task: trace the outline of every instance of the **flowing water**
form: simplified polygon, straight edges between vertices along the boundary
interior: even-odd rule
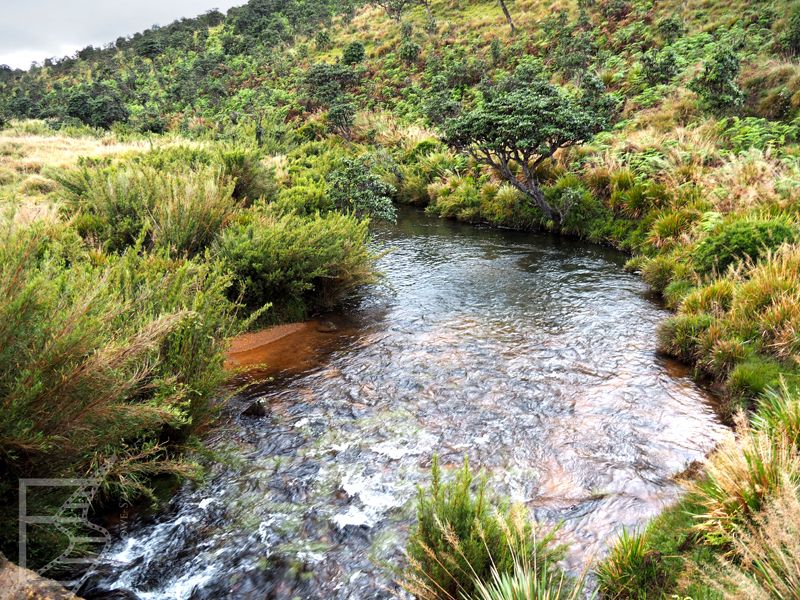
[[[87,597],[149,598],[370,599],[394,596],[392,565],[401,564],[404,543],[414,519],[415,486],[428,480],[431,456],[437,452],[443,465],[457,467],[466,456],[489,474],[492,488],[526,504],[540,521],[563,524],[560,537],[571,544],[567,565],[574,570],[601,553],[619,529],[640,526],[681,493],[675,477],[706,455],[727,432],[715,417],[710,395],[693,383],[682,368],[654,354],[655,331],[666,312],[650,299],[640,279],[623,271],[623,255],[574,241],[471,227],[430,219],[411,211],[402,213],[399,225],[379,229],[375,245],[392,250],[379,261],[385,277],[333,322],[290,329],[287,336],[261,349],[253,342],[239,357],[240,362],[269,361],[273,370],[253,372],[253,387],[233,404],[231,420],[208,443],[225,453],[226,463],[214,465],[204,484],[185,487],[162,514],[132,523],[100,560]],[[260,398],[268,413],[260,418],[238,416],[243,409]]]

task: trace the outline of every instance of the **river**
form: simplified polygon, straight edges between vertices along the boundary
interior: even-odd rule
[[[203,484],[185,486],[162,513],[130,523],[101,559],[85,593],[88,598],[374,599],[395,597],[393,579],[414,514],[415,486],[426,483],[433,453],[449,468],[459,466],[465,456],[490,476],[491,488],[527,505],[539,521],[563,524],[559,538],[571,545],[566,565],[574,570],[602,553],[621,528],[639,528],[681,493],[676,477],[715,446],[727,431],[715,415],[712,396],[693,382],[684,368],[655,354],[655,331],[667,312],[651,299],[642,280],[623,271],[624,255],[575,240],[466,226],[403,210],[397,225],[376,229],[375,248],[388,251],[378,265],[385,276],[337,315],[295,331],[269,347],[242,354],[242,362],[270,361],[271,367],[251,373],[251,388],[231,403],[231,418],[207,440],[226,460],[213,464]],[[253,400],[261,400],[268,413],[260,418],[239,416]]]

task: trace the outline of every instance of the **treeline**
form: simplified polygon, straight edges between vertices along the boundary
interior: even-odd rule
[[[115,123],[131,123],[137,130],[161,133],[170,125],[161,117],[166,113],[196,112],[199,99],[216,106],[242,85],[241,74],[233,64],[240,57],[253,66],[264,63],[269,54],[290,43],[298,36],[310,34],[329,24],[335,15],[352,15],[358,3],[353,0],[251,0],[248,4],[231,9],[226,16],[215,10],[191,19],[182,19],[164,27],[155,27],[129,37],[122,37],[102,48],[90,46],[78,51],[74,56],[57,59],[49,58],[25,71],[0,66],[0,123],[9,119],[50,119],[56,122],[77,121],[94,127],[109,128]]]

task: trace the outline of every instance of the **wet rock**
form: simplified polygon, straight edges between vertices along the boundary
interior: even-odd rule
[[[331,321],[321,321],[317,326],[317,331],[321,333],[334,333],[338,331],[338,326]]]
[[[129,590],[121,589],[109,590],[101,588],[95,588],[83,593],[84,600],[141,600],[140,596]]]
[[[32,600],[80,600],[80,598],[57,583],[42,577],[31,571],[21,568],[9,561],[0,553],[0,600],[14,600],[21,598]]]
[[[266,401],[262,398],[263,399],[258,399],[252,402],[248,408],[242,413],[242,416],[252,418],[262,418],[268,416],[269,410]]]

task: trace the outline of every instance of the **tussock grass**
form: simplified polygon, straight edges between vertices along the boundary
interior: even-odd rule
[[[778,494],[787,482],[800,476],[800,460],[797,455],[797,450],[786,436],[769,434],[763,431],[751,431],[740,425],[739,440],[726,442],[711,458],[706,468],[706,477],[695,484],[692,489],[704,511],[696,516],[697,522],[696,528],[711,545],[728,546],[733,543],[735,532],[750,521],[768,502],[770,498]]]
[[[429,489],[419,488],[417,504],[418,521],[407,548],[408,565],[400,583],[405,590],[421,600],[458,600],[464,598],[480,598],[485,600],[550,598],[567,600],[581,596],[582,582],[571,581],[556,565],[562,551],[553,545],[553,531],[541,533],[537,525],[529,521],[524,506],[509,507],[488,495],[486,478],[476,481],[466,461],[449,483],[443,480],[437,457],[433,458],[432,481]]]
[[[206,248],[232,217],[238,206],[233,197],[234,185],[223,178],[220,170],[208,168],[180,173],[159,170],[150,166],[123,165],[100,168],[86,166],[55,176],[66,191],[64,209],[65,216],[75,215],[78,220],[78,228],[87,239],[92,239],[110,251],[121,251],[133,245],[144,235],[147,247],[171,250],[176,253],[194,255]]]
[[[656,595],[663,588],[664,578],[659,562],[659,555],[651,547],[648,532],[632,533],[624,530],[611,548],[610,554],[596,569],[599,589],[605,599],[645,599],[649,595]]]
[[[721,560],[718,566],[702,576],[710,588],[716,591],[725,599],[761,600],[767,598],[800,598],[800,503],[796,483],[784,482],[779,492],[754,518],[751,524],[739,528],[733,537],[732,550],[737,559]]]

